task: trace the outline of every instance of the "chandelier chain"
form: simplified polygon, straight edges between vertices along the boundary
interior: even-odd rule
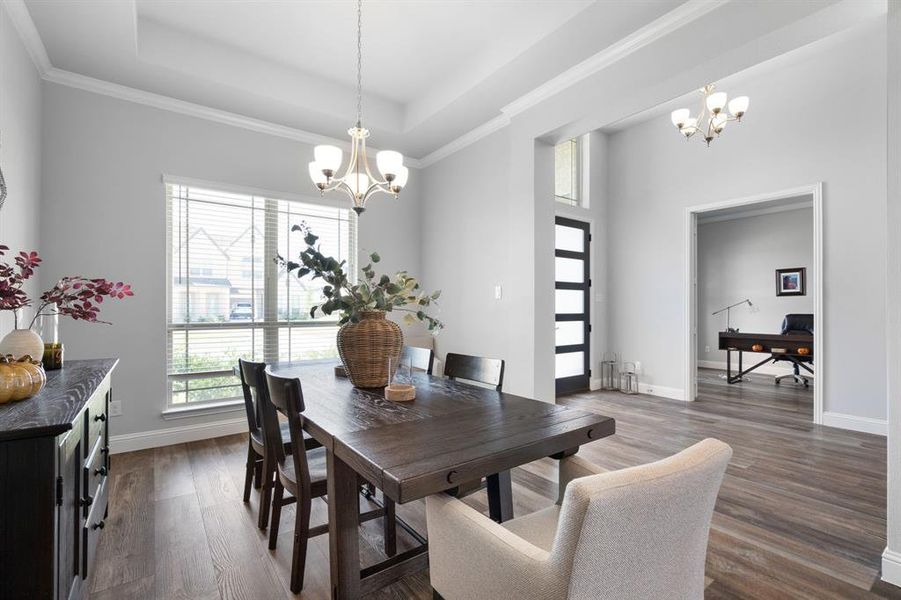
[[[357,13],[357,102],[357,126],[362,128],[362,0],[358,0]]]

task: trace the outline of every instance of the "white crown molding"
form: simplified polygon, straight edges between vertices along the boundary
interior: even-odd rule
[[[470,131],[423,157],[419,161],[421,167],[427,167],[447,157],[489,135],[507,126],[510,122],[510,118],[503,114],[498,116]]]
[[[690,0],[562,73],[503,107],[501,111],[511,117],[521,113],[589,77],[640,49],[711,12],[730,0]]]
[[[326,144],[348,147],[350,143],[346,141],[226,111],[94,78],[54,67],[51,67],[42,77],[46,81],[152,107],[273,136],[289,139],[311,145]],[[411,157],[405,157],[405,163],[408,167],[419,168],[421,162]]]
[[[213,108],[67,71],[53,66],[38,32],[23,0],[4,0],[4,4],[19,35],[41,76],[45,81],[181,114],[187,115],[260,133],[293,140],[312,145],[327,144],[350,147],[347,141],[273,123],[239,114]],[[420,161],[411,157],[405,157],[405,166],[420,169]]]
[[[508,125],[513,117],[560,93],[640,49],[700,18],[730,1],[728,0],[690,0],[683,4],[541,85],[501,108],[502,115],[498,116],[466,133],[422,158],[420,161],[423,167],[427,167]]]
[[[406,157],[405,162],[409,167],[424,168],[507,126],[513,117],[574,85],[640,49],[718,8],[730,0],[689,0],[678,7],[501,108],[502,114],[471,130],[420,159]],[[22,40],[43,78],[50,82],[236,127],[310,144],[332,144],[344,147],[348,145],[345,141],[249,117],[98,79],[53,67],[39,34],[23,0],[5,0],[4,4]]]
[[[8,14],[35,66],[42,76],[52,68],[49,56],[25,4],[24,0],[5,0],[3,4]]]

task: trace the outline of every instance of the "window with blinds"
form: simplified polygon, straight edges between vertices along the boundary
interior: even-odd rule
[[[167,363],[170,407],[234,400],[242,397],[238,378],[232,372],[239,358],[264,362],[292,361],[337,357],[335,317],[310,318],[309,311],[321,296],[322,280],[300,279],[285,272],[274,260],[277,255],[295,259],[304,246],[301,232],[290,232],[293,225],[305,222],[320,239],[323,252],[348,263],[348,273],[356,274],[356,217],[351,210],[172,183],[166,183],[168,241]]]

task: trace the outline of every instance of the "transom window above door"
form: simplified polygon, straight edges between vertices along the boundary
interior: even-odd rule
[[[323,280],[299,279],[285,272],[275,261],[275,256],[294,257],[303,249],[302,234],[291,234],[291,227],[305,221],[319,237],[324,252],[348,263],[348,273],[356,273],[357,217],[348,209],[227,191],[167,182],[167,353],[168,405],[170,409],[241,399],[240,385],[232,370],[238,358],[269,362],[304,360],[337,357],[335,317],[310,318],[310,309],[321,296]]]

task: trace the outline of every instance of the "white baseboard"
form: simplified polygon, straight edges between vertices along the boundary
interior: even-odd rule
[[[886,420],[858,416],[832,412],[824,410],[822,424],[827,426],[868,433],[886,436],[888,424]]]
[[[677,400],[685,400],[684,389],[660,386],[652,384],[644,383],[639,382],[639,393]]]
[[[783,367],[770,364],[759,367],[753,373],[776,376],[793,374],[793,369],[790,367]],[[697,366],[700,368],[706,368],[726,371],[726,362],[701,360],[697,360]],[[807,372],[802,369],[802,375],[811,378],[815,378],[815,376]],[[737,363],[733,363],[733,369],[737,369]],[[755,364],[751,362],[746,367]]]
[[[159,447],[225,436],[248,431],[246,416],[238,418],[217,421],[128,434],[110,436],[110,453],[115,454]]]
[[[901,553],[892,550],[886,547],[882,555],[882,570],[881,579],[889,583],[897,586],[901,586]]]

